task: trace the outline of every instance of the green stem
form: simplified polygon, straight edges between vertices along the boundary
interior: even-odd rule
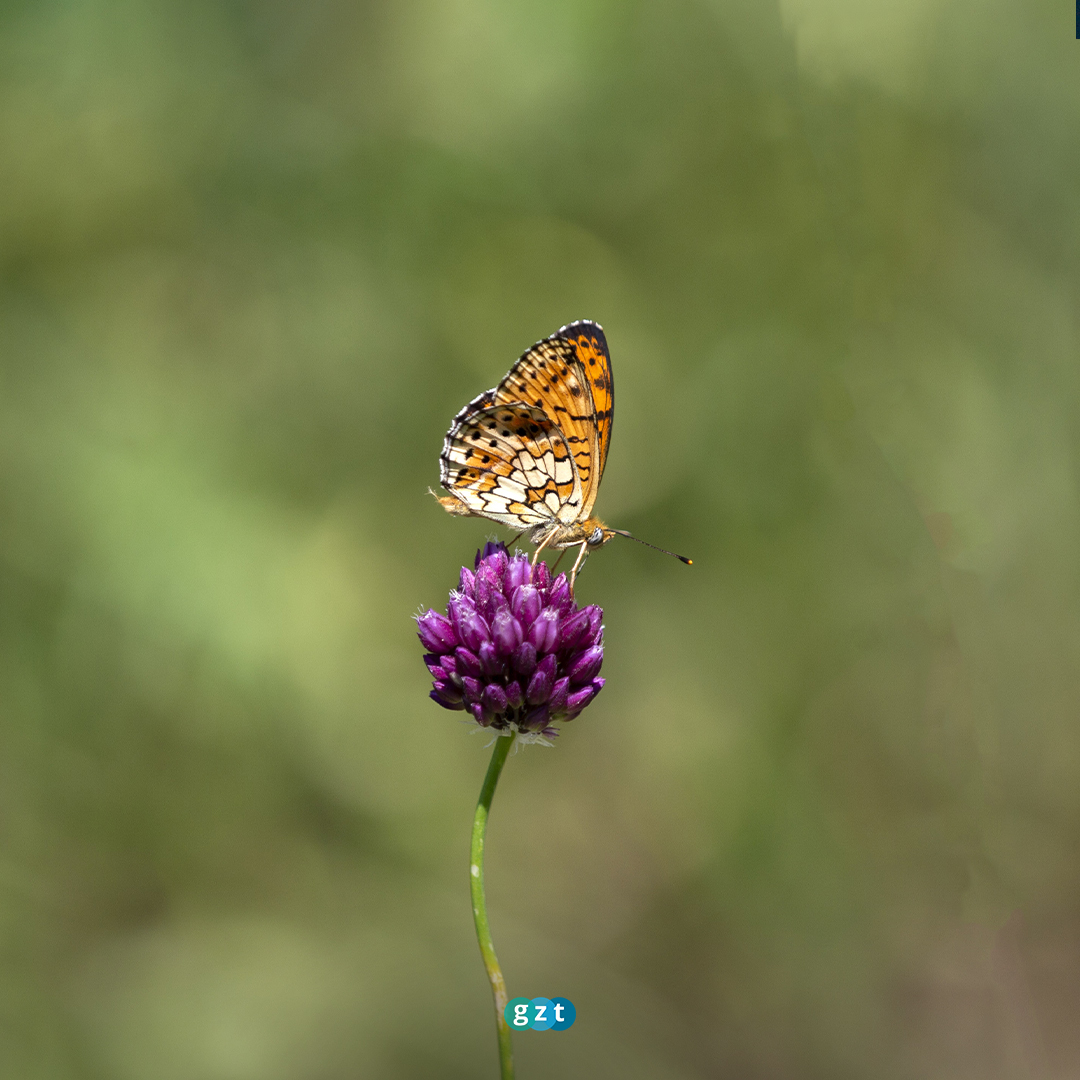
[[[495,789],[508,753],[517,735],[497,738],[475,813],[472,830],[470,876],[473,911],[477,937],[492,991],[496,1016],[501,1074],[502,1080],[513,1080],[514,1072],[510,1029],[503,1016],[508,999],[505,983],[495,952],[488,923],[484,886],[484,850],[486,826]]]

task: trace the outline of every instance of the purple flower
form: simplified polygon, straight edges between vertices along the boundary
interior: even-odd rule
[[[446,709],[467,711],[481,726],[533,737],[558,735],[554,722],[575,719],[603,687],[604,679],[598,677],[603,657],[602,610],[594,604],[578,609],[564,573],[552,580],[548,566],[540,561],[534,569],[525,555],[510,555],[503,543],[489,543],[477,554],[473,570],[462,567],[458,588],[450,593],[446,616],[431,609],[417,617],[418,635],[426,651],[424,660],[435,682],[430,697]]]

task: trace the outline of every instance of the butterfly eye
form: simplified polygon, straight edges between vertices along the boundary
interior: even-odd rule
[[[589,537],[588,542],[591,545],[599,545],[603,540],[603,530],[597,526]]]

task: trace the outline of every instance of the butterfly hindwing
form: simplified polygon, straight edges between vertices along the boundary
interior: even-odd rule
[[[476,399],[458,415],[445,440],[441,461],[440,482],[472,513],[510,525],[529,526],[554,522],[565,508],[581,508],[582,488],[573,466],[565,438],[543,409],[520,402],[490,403],[495,392],[490,391]]]

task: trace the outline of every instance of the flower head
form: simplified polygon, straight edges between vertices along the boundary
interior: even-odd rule
[[[602,611],[596,604],[578,608],[564,573],[553,579],[544,561],[533,567],[524,554],[509,555],[504,543],[488,543],[476,556],[473,571],[463,566],[458,589],[451,591],[445,615],[431,609],[417,617],[418,635],[427,652],[424,659],[435,681],[430,697],[446,709],[467,711],[480,726],[502,732],[515,732],[529,740],[559,734],[553,723],[575,719],[603,687],[605,680],[597,676],[603,660]]]

